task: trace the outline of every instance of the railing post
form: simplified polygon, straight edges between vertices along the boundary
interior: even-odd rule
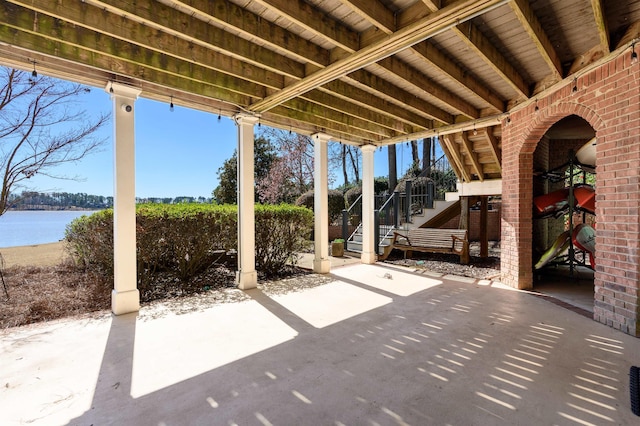
[[[344,245],[346,249],[347,244],[347,240],[349,237],[349,227],[348,229],[349,221],[349,217],[348,212],[346,209],[342,209],[342,237],[344,241]]]
[[[393,217],[394,215],[394,222],[393,224],[395,228],[399,228],[400,222],[400,195],[399,191],[394,191],[393,194],[393,198],[394,198],[393,202],[394,210]]]
[[[434,207],[435,189],[435,185],[433,181],[429,180],[427,182],[426,207],[431,209]]]
[[[380,251],[379,252],[380,236],[380,227],[379,210],[374,210],[374,240],[375,244],[374,245],[376,253],[376,255],[378,255]]]
[[[406,209],[405,214],[406,222],[409,223],[411,222],[411,204],[412,184],[412,180],[407,180],[405,185],[406,201]]]

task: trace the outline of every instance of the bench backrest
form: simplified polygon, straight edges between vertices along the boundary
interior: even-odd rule
[[[428,247],[441,248],[451,248],[453,243],[452,239],[452,235],[463,240],[467,240],[467,230],[461,229],[449,229],[427,228],[420,228],[407,231],[406,235],[407,235],[413,245],[420,245]],[[463,243],[459,240],[455,240],[455,249],[459,251],[463,249]]]

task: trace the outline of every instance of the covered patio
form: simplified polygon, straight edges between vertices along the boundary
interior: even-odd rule
[[[571,125],[555,128],[569,116],[584,120],[597,139],[596,184],[599,192],[595,209],[597,218],[594,319],[632,335],[639,335],[639,254],[640,192],[633,176],[638,176],[639,80],[640,1],[556,0],[281,1],[277,0],[242,1],[88,0],[81,1],[9,0],[0,4],[0,63],[106,89],[113,97],[115,169],[115,279],[112,303],[116,315],[139,310],[139,298],[135,280],[134,144],[135,100],[140,96],[234,118],[238,126],[239,190],[239,251],[238,284],[241,289],[256,288],[253,162],[254,126],[266,125],[310,135],[315,143],[315,272],[330,273],[327,231],[327,141],[356,145],[362,149],[363,225],[362,263],[373,264],[377,259],[373,210],[373,153],[379,147],[436,136],[456,172],[461,197],[503,195],[503,283],[525,290],[533,287],[533,229],[531,213],[534,171],[533,153],[540,142],[553,152],[555,144],[545,132],[550,128],[577,144],[582,136]]]
[[[638,361],[640,341],[532,294],[507,287],[496,281],[418,274],[406,268],[359,264],[334,268],[330,282],[296,292],[273,294],[268,289],[234,290],[246,299],[232,304],[206,303],[196,307],[162,304],[142,308],[139,313],[59,321],[1,332],[0,357],[3,385],[0,394],[0,418],[3,425],[172,424],[258,425],[457,424],[634,424],[638,418],[630,411],[628,366]]]

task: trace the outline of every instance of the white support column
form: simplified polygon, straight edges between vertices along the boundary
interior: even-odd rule
[[[235,121],[238,127],[238,192],[237,196],[238,206],[238,264],[237,281],[239,288],[245,290],[257,287],[257,273],[255,267],[255,199],[254,164],[254,125],[259,121],[257,116],[246,114],[239,114],[235,116]]]
[[[374,198],[374,154],[376,147],[373,145],[365,145],[361,147],[362,153],[363,170],[362,185],[362,206],[363,242],[361,259],[362,263],[369,264],[375,263],[377,259],[374,223],[374,209],[375,205]]]
[[[314,253],[315,255],[313,265],[314,272],[319,273],[330,273],[330,267],[328,233],[329,220],[328,209],[328,147],[329,135],[318,133],[311,136],[314,143]]]
[[[140,311],[140,298],[137,286],[136,253],[136,223],[135,200],[135,151],[134,104],[141,91],[136,88],[116,83],[109,82],[105,90],[110,93],[113,104],[114,126],[114,289],[112,293],[112,312],[116,315]]]

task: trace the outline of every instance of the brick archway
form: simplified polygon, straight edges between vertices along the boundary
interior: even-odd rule
[[[562,102],[546,106],[541,100],[520,111],[505,128],[505,137],[509,139],[510,152],[509,165],[503,172],[503,178],[506,183],[503,189],[503,209],[505,204],[511,213],[503,217],[502,242],[505,247],[516,245],[518,250],[502,250],[508,252],[502,259],[503,281],[510,286],[521,289],[531,289],[533,284],[532,261],[532,213],[533,193],[531,189],[533,184],[533,163],[534,153],[541,139],[554,124],[566,117],[573,115],[580,117],[590,124],[599,139],[605,133],[603,121],[594,110],[574,102]],[[514,120],[521,121],[520,127]]]
[[[640,142],[640,68],[623,58],[601,65],[578,78],[577,91],[572,90],[574,83],[570,82],[512,113],[503,124],[503,176],[502,255],[501,266],[503,283],[516,288],[527,289],[533,286],[532,237],[533,166],[534,154],[539,142],[553,124],[567,116],[574,115],[583,119],[594,129],[597,138],[596,195],[596,213],[598,220],[596,243],[598,260],[594,278],[594,319],[633,335],[640,333]]]

